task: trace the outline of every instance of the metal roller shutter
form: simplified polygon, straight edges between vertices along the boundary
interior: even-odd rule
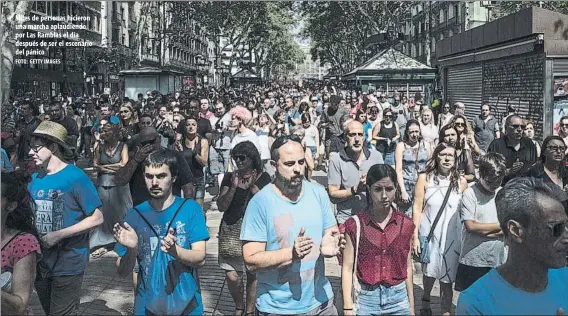
[[[483,69],[481,64],[468,65],[448,68],[446,86],[448,102],[452,105],[456,102],[463,102],[466,106],[465,112],[467,119],[471,120],[480,114],[480,107],[482,103],[482,87]]]
[[[542,139],[543,131],[544,109],[543,104],[544,88],[543,84],[544,76],[544,60],[543,56],[535,54],[530,55],[522,55],[486,62],[483,65],[483,99],[492,105],[492,113],[498,118],[500,122],[507,113],[507,107],[512,106],[516,109],[518,114],[524,118],[532,121],[535,126],[535,138]]]
[[[553,62],[553,71],[554,75],[567,75],[568,73],[568,59],[554,59]]]

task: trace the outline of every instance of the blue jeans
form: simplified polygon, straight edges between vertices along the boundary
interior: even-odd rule
[[[399,284],[391,287],[382,285],[369,286],[367,285],[361,284],[361,291],[359,294],[357,302],[358,306],[357,315],[382,315],[386,314],[393,315],[410,315],[410,306],[406,286],[406,282],[402,282]]]

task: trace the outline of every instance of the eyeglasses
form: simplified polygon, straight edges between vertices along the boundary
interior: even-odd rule
[[[555,221],[547,222],[547,226],[552,230],[553,237],[557,238],[561,236],[564,232],[568,232],[568,220],[564,220],[562,221]]]
[[[566,151],[566,147],[564,146],[558,146],[550,145],[552,146],[547,146],[547,148],[549,151],[553,151],[562,152]]]
[[[387,118],[391,118],[394,116],[392,115],[386,115],[383,117]]]
[[[515,130],[520,129],[524,130],[526,129],[526,125],[522,124],[513,124],[515,125],[510,125],[510,127],[511,127]]]
[[[560,127],[568,127],[568,124],[560,124]]]
[[[465,123],[457,122],[453,124],[456,126],[465,126],[466,124]]]
[[[34,151],[36,153],[38,153],[41,149],[45,147],[45,145],[41,144],[35,144],[29,143],[29,145],[30,149]]]
[[[279,148],[289,141],[296,142],[301,144],[301,138],[298,136],[294,134],[290,134],[292,135],[286,135],[278,137],[273,143],[272,147],[271,148],[271,152],[274,150]]]
[[[245,161],[248,156],[244,155],[235,155],[234,158],[235,161]]]

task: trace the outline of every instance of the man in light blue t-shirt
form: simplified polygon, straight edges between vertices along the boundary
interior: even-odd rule
[[[257,275],[256,308],[261,315],[277,314],[282,315],[338,315],[333,302],[333,293],[331,285],[325,276],[324,257],[336,256],[341,250],[345,242],[339,233],[327,194],[323,187],[304,181],[303,175],[306,166],[304,151],[299,139],[293,135],[278,138],[273,144],[271,153],[276,172],[273,184],[267,186],[254,196],[248,205],[242,225],[241,236],[243,243],[243,256],[248,268]]]
[[[567,194],[554,184],[545,182],[541,179],[529,178],[517,178],[508,182],[496,197],[496,203],[498,218],[509,248],[508,258],[505,264],[494,269],[482,277],[460,295],[456,311],[456,315],[564,315],[568,310],[568,269],[566,265],[566,254],[568,250],[568,218],[561,203],[567,199]]]

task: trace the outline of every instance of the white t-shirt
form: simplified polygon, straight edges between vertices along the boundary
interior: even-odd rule
[[[260,143],[258,137],[255,132],[249,129],[246,129],[244,133],[241,134],[237,132],[236,131],[231,142],[231,151],[238,143],[246,141],[250,141],[255,145],[260,155],[261,151],[261,148]]]
[[[310,125],[310,127],[306,129],[305,130],[305,135],[304,139],[305,139],[306,146],[315,147],[317,147],[316,141],[316,137],[318,133],[318,132],[317,128],[313,125]]]

